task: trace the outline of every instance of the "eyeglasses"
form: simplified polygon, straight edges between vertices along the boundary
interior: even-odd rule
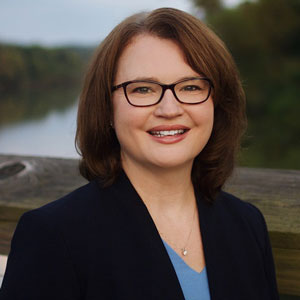
[[[125,96],[129,104],[139,107],[145,107],[155,105],[159,103],[162,99],[166,90],[169,89],[172,91],[174,96],[178,102],[186,104],[199,104],[205,102],[209,97],[213,86],[211,81],[207,78],[197,77],[194,77],[182,80],[175,83],[167,85],[168,84],[162,84],[155,81],[147,80],[139,80],[127,81],[118,85],[112,87],[112,92],[113,92],[122,87],[124,91]]]

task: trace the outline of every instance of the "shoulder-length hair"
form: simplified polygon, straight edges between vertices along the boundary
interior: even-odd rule
[[[213,85],[214,123],[211,136],[207,144],[194,160],[192,171],[192,180],[195,188],[201,191],[205,198],[212,201],[216,196],[233,170],[235,163],[235,159],[240,143],[240,138],[246,126],[245,107],[245,98],[236,66],[231,56],[221,40],[205,25],[198,19],[188,13],[172,8],[161,8],[148,13],[138,13],[126,19],[114,28],[110,34],[101,43],[86,75],[82,92],[80,98],[77,121],[76,144],[78,150],[82,157],[80,164],[80,172],[86,179],[91,180],[99,177],[105,186],[113,184],[122,168],[120,156],[120,146],[111,124],[113,119],[112,92],[119,57],[124,49],[136,35],[149,34],[174,41],[182,50],[188,63],[194,71],[210,79]]]

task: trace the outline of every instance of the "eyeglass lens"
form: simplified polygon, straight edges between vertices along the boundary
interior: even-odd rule
[[[155,83],[140,81],[142,82],[134,82],[127,85],[126,89],[126,93],[129,101],[134,105],[141,106],[154,104],[158,102],[161,97],[163,90],[162,86],[157,83]],[[210,87],[209,82],[203,79],[192,79],[183,81],[176,84],[174,89],[177,97],[180,101],[186,103],[191,104],[200,102],[206,99],[208,95]]]

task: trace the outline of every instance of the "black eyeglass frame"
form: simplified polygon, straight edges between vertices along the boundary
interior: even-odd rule
[[[192,77],[190,78],[181,80],[171,84],[162,84],[158,82],[150,80],[139,80],[127,81],[120,84],[112,87],[112,92],[113,92],[122,87],[124,92],[125,97],[128,103],[133,106],[138,107],[146,107],[153,106],[159,103],[162,99],[166,90],[170,89],[172,92],[174,96],[177,101],[183,104],[193,105],[200,104],[206,101],[207,101],[210,96],[213,85],[212,81],[208,78],[204,77]],[[135,83],[138,82],[144,82],[157,84],[162,87],[162,90],[161,95],[157,102],[156,102],[152,104],[144,105],[140,105],[132,104],[129,99],[127,93],[126,89],[127,85],[132,84],[130,83]],[[191,80],[196,80],[194,79],[206,80],[209,84],[209,88],[207,97],[203,100],[199,102],[191,103],[187,103],[180,100],[177,96],[175,90],[175,86],[180,83]]]

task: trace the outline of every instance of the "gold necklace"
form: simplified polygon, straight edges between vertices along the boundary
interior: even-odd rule
[[[182,248],[177,247],[177,245],[176,245],[167,238],[162,232],[158,231],[161,236],[164,236],[164,239],[174,247],[172,248],[178,249],[176,250],[180,250],[180,251],[183,256],[187,256],[188,254],[187,245],[191,234],[193,229],[194,220],[195,218],[196,206],[195,204],[195,209],[194,209],[192,225],[187,239],[184,247]]]

